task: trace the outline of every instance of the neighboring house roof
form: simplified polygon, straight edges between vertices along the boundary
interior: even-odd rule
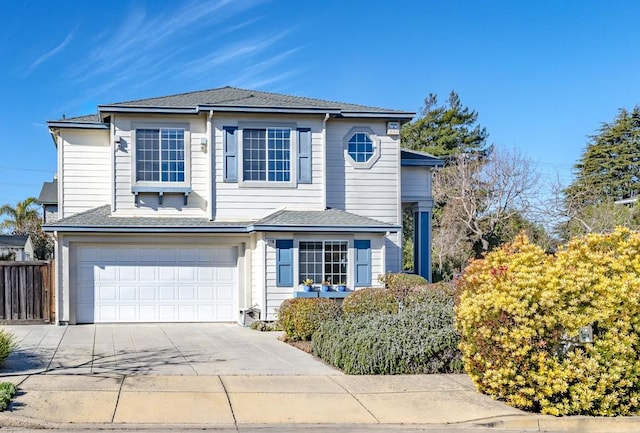
[[[49,204],[58,204],[58,182],[56,178],[51,182],[44,182],[39,196],[37,202],[44,205]]]
[[[91,232],[185,232],[216,233],[248,233],[258,231],[287,231],[368,232],[398,232],[401,227],[342,211],[333,209],[322,211],[279,211],[258,221],[211,221],[205,218],[159,217],[154,216],[144,217],[125,217],[111,216],[111,210],[109,205],[106,205],[45,225],[44,229],[50,231]]]
[[[423,152],[413,150],[405,149],[401,149],[401,166],[421,166],[440,167],[444,167],[444,160],[438,158],[430,154]]]
[[[416,113],[397,110],[331,101],[237,88],[228,86],[220,88],[138,100],[102,105],[98,106],[99,114],[57,120],[48,122],[50,127],[84,127],[103,128],[106,124],[101,122],[102,114],[116,112],[142,112],[194,114],[211,110],[233,112],[275,112],[304,114],[315,113],[322,114],[326,113],[339,117],[367,117],[390,118],[408,121],[414,117]]]
[[[24,248],[27,241],[29,237],[28,235],[0,235],[0,247]]]

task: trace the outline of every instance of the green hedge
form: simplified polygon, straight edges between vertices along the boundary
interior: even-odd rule
[[[343,313],[346,315],[360,315],[372,313],[398,313],[398,303],[393,293],[388,290],[381,288],[363,288],[355,291],[347,296],[344,300],[342,306]]]
[[[453,315],[453,300],[443,298],[417,303],[399,313],[377,313],[361,315],[347,315],[337,320],[325,321],[313,335],[312,346],[314,354],[348,374],[404,374],[461,372],[462,366],[457,346],[460,339],[454,328]]]
[[[378,279],[384,284],[387,289],[391,291],[399,302],[403,302],[408,293],[416,287],[428,284],[427,280],[421,276],[416,274],[398,273],[386,273]]]
[[[286,300],[282,303],[278,311],[278,315],[277,326],[285,332],[287,337],[292,340],[310,340],[312,335],[321,324],[327,320],[334,319],[340,316],[340,308],[334,300],[323,298],[295,298]]]

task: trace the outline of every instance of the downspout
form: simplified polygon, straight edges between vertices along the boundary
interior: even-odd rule
[[[54,276],[53,281],[54,287],[53,289],[55,300],[54,306],[55,310],[54,312],[55,316],[55,325],[59,326],[61,323],[60,318],[62,309],[61,306],[60,286],[59,281],[61,273],[60,270],[60,250],[59,245],[58,231],[54,230],[53,234],[54,242]],[[50,281],[52,280],[50,277]]]
[[[57,168],[58,182],[57,201],[58,199],[58,219],[62,219],[65,217],[64,212],[64,200],[62,192],[64,188],[64,174],[62,169],[63,167],[63,160],[64,156],[63,141],[59,130],[55,131],[52,130],[51,133],[55,138],[58,154]]]
[[[206,148],[209,153],[208,164],[208,174],[210,178],[209,187],[209,198],[208,202],[209,212],[209,217],[210,221],[213,221],[215,217],[215,207],[214,196],[215,192],[216,176],[214,172],[215,162],[215,149],[212,124],[213,110],[209,110],[209,111],[206,123],[206,138],[208,142]]]
[[[322,190],[322,208],[325,209],[327,208],[327,170],[326,172],[327,164],[327,139],[326,126],[327,122],[330,117],[330,113],[326,113],[323,120],[322,135],[323,146],[322,151],[322,171],[323,175]]]
[[[117,175],[116,170],[116,163],[118,148],[116,144],[115,135],[115,115],[114,113],[110,126],[110,134],[112,150],[111,155],[111,164],[112,168],[111,173],[111,183],[112,187],[111,196],[111,213],[115,212],[116,208],[116,179]]]

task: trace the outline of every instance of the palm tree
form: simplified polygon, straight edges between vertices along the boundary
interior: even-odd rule
[[[38,210],[32,206],[38,201],[35,197],[30,197],[17,203],[15,207],[6,204],[0,207],[0,216],[5,216],[4,221],[0,222],[0,229],[7,229],[14,234],[28,234],[38,227],[40,222]]]

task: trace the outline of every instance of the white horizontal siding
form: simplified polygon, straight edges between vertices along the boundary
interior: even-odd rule
[[[401,171],[402,193],[402,201],[409,201],[432,200],[432,193],[431,170],[425,167],[402,167]]]
[[[165,216],[208,217],[207,207],[209,200],[210,183],[208,146],[204,152],[200,144],[202,137],[208,140],[206,130],[206,116],[177,117],[173,116],[153,116],[139,117],[119,115],[114,118],[115,132],[125,144],[125,149],[116,151],[115,162],[115,215],[122,216]],[[139,194],[139,205],[135,205],[135,196],[132,192],[132,187],[134,180],[135,157],[132,130],[138,124],[147,124],[147,123],[159,126],[177,124],[187,124],[190,137],[189,142],[185,144],[185,159],[189,159],[190,165],[190,186],[192,191],[189,195],[187,205],[184,205],[184,196],[180,194],[164,194],[163,199],[163,205],[159,204],[159,194],[149,193]]]
[[[356,123],[344,121],[332,120],[327,125],[327,205],[360,215],[395,224],[399,224],[399,190],[398,171],[400,166],[399,161],[399,140],[386,136],[386,124],[382,122],[360,122]],[[380,141],[380,157],[371,168],[354,168],[345,156],[345,149],[344,142],[347,135],[354,126],[369,128],[377,135]]]
[[[214,116],[213,121],[215,148],[215,188],[214,192],[215,214],[215,220],[258,219],[271,212],[283,207],[302,210],[321,209],[323,204],[322,191],[323,178],[322,173],[322,120],[320,116],[316,117],[248,116]],[[242,184],[242,182],[232,183],[225,183],[223,170],[224,156],[223,152],[224,136],[223,126],[238,126],[238,122],[262,124],[267,123],[276,125],[280,122],[295,124],[297,128],[311,128],[312,134],[312,183],[289,186],[266,187],[261,185],[257,187]],[[296,156],[297,152],[293,152],[291,157],[292,169],[297,165]],[[242,143],[238,142],[238,154],[242,153]],[[238,167],[239,181],[242,177],[242,168]]]
[[[61,166],[63,175],[61,180],[62,200],[62,216],[67,217],[107,204],[111,203],[111,160],[109,135],[108,131],[95,131],[63,130],[61,134],[63,150]]]

